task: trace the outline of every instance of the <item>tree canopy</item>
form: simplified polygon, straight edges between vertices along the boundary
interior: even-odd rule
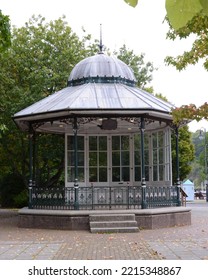
[[[191,36],[195,37],[194,41],[190,50],[185,50],[183,54],[173,57],[170,56],[166,57],[165,61],[168,65],[172,65],[180,71],[184,69],[191,64],[193,65],[199,62],[199,60],[203,60],[203,63],[206,70],[208,70],[208,32],[207,34],[208,26],[208,0],[166,0],[166,10],[167,14],[166,19],[169,24],[169,31],[166,38],[173,40],[180,39],[185,39]],[[199,121],[203,119],[208,119],[208,106],[207,102],[206,102],[197,108],[195,104],[184,105],[179,108],[176,108],[173,112],[174,122],[179,123],[185,118],[191,120],[195,120]],[[138,3],[138,0],[123,0],[128,4],[135,8]]]
[[[188,126],[184,126],[179,129],[179,170],[180,180],[182,181],[187,178],[187,175],[191,172],[192,166],[191,168],[191,163],[194,159],[194,146],[191,142],[191,133],[188,129]],[[173,163],[172,161],[173,177],[173,182],[176,182],[177,178],[176,169],[176,145],[175,136],[173,133],[172,138],[172,155]]]
[[[11,36],[10,25],[10,21],[9,16],[5,15],[3,15],[1,9],[0,11],[0,52],[1,52],[8,48],[11,44]]]
[[[157,69],[153,67],[153,63],[149,62],[145,62],[144,57],[145,59],[145,55],[146,54],[142,53],[139,55],[135,54],[133,50],[128,49],[126,45],[124,44],[119,50],[118,52],[114,52],[114,53],[118,58],[131,67],[134,73],[137,82],[137,86],[144,89],[152,80],[152,72]]]
[[[23,186],[23,191],[27,186],[28,180],[29,162],[28,141],[27,136],[19,131],[12,120],[12,116],[17,112],[37,101],[62,88],[66,87],[69,74],[76,63],[93,53],[96,46],[92,44],[88,47],[90,37],[86,36],[81,39],[76,35],[64,20],[64,17],[54,21],[46,22],[45,18],[33,16],[23,27],[12,29],[12,44],[8,49],[0,53],[0,97],[1,101],[0,108],[0,125],[5,128],[0,131],[0,164],[1,168],[0,173],[0,186],[6,186],[8,175],[16,181],[18,177]],[[61,178],[63,173],[64,161],[64,139],[55,135],[43,135],[38,137],[39,148],[37,152],[38,164],[37,175],[40,185],[50,185]],[[9,179],[10,184],[12,179]]]
[[[198,15],[204,16],[208,16],[208,4],[207,0],[166,0],[165,5],[168,19],[170,22],[172,27],[176,30],[177,30],[187,25],[188,22]],[[126,3],[133,7],[137,6],[139,0],[124,0]]]

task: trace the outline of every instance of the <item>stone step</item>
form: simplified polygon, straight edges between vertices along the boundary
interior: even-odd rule
[[[106,228],[104,227],[108,228],[121,227],[121,228],[126,227],[137,227],[137,223],[134,219],[134,221],[108,221],[96,222],[98,221],[94,222],[90,222],[90,227],[93,228]]]
[[[138,232],[139,230],[137,223],[135,219],[135,214],[96,214],[94,215],[90,215],[89,217],[90,225],[90,229],[91,233],[114,233],[125,232],[123,233],[132,232]]]
[[[135,221],[135,214],[93,214],[95,215],[90,215],[89,217],[91,222],[100,221]]]
[[[137,232],[139,231],[138,227],[116,227],[110,228],[110,227],[108,228],[91,228],[91,233],[128,233]]]

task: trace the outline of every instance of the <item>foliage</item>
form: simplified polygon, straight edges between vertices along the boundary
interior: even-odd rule
[[[203,119],[208,120],[208,105],[206,101],[205,103],[198,107],[194,104],[184,105],[180,107],[173,109],[172,112],[173,118],[175,123],[178,124],[183,120],[185,119],[188,120],[194,120],[199,121]]]
[[[152,66],[154,65],[150,62],[145,63],[144,59],[145,55],[142,53],[139,55],[134,54],[133,50],[129,50],[125,44],[119,49],[119,51],[118,52],[114,52],[120,60],[121,60],[131,67],[133,71],[137,82],[137,86],[140,88],[146,88],[144,87],[148,84],[147,83],[151,82],[152,78],[152,72],[156,69]]]
[[[203,59],[205,69],[208,70],[208,36],[207,32],[208,26],[208,16],[202,15],[197,15],[184,27],[176,31],[170,26],[170,29],[166,37],[174,41],[177,38],[184,39],[194,34],[195,38],[194,42],[193,42],[191,50],[185,51],[182,55],[178,55],[176,58],[168,56],[165,60],[168,64],[176,67],[179,71],[184,69],[190,64],[195,64],[201,59]],[[205,103],[198,107],[194,104],[184,105],[180,107],[173,110],[173,114],[175,123],[179,123],[182,119],[186,119],[199,121],[203,119],[208,120],[208,105],[206,101]]]
[[[11,39],[10,24],[9,16],[5,15],[2,14],[1,9],[0,11],[0,52],[5,51],[9,46],[10,48],[11,43]]]
[[[207,0],[166,0],[165,5],[168,19],[170,22],[172,27],[176,30],[177,30],[187,25],[189,21],[191,21],[195,16],[199,14],[203,16],[208,16],[208,4]],[[136,7],[138,3],[138,0],[123,0],[132,7]]]
[[[27,205],[27,200],[28,202],[27,196],[27,192],[23,181],[21,177],[17,175],[11,174],[13,173],[8,173],[5,177],[0,180],[0,187],[1,185],[0,192],[0,203],[1,207],[22,207]],[[20,196],[21,193],[21,198]]]
[[[22,27],[12,29],[12,45],[4,53],[0,53],[0,96],[1,100],[0,109],[0,125],[5,128],[0,134],[0,167],[0,180],[3,181],[7,174],[12,177],[18,176],[22,180],[22,184],[25,188],[28,182],[29,172],[29,165],[28,136],[19,131],[14,124],[11,118],[15,113],[35,102],[62,88],[66,87],[69,74],[76,63],[87,56],[92,54],[95,48],[93,44],[89,47],[87,45],[91,36],[85,36],[81,41],[66,23],[63,18],[47,23],[42,16],[33,17]],[[50,186],[60,180],[63,173],[64,149],[63,138],[55,135],[44,135],[39,137],[38,141],[37,154],[38,169],[36,170],[39,184],[43,186]]]
[[[208,0],[166,0],[166,5],[167,16],[166,18],[170,26],[170,30],[167,35],[167,38],[174,40],[177,38],[183,39],[188,37],[191,35],[195,35],[195,40],[190,51],[186,51],[181,55],[180,55],[175,58],[169,56],[165,59],[167,63],[175,66],[179,70],[185,69],[189,64],[196,64],[200,59],[204,59],[204,66],[207,71],[208,69],[208,35],[207,31],[208,27]],[[198,108],[193,104],[183,106],[173,111],[174,119],[175,123],[179,123],[185,117],[186,119],[195,120],[208,119],[208,104],[206,102]],[[132,0],[123,0],[131,6],[134,7],[138,4],[138,1]]]
[[[208,5],[207,0],[166,0],[166,6],[167,16],[172,26],[175,30],[179,30],[181,28],[186,26],[195,16],[199,14],[203,16],[208,16]]]
[[[184,69],[190,64],[194,65],[194,64],[198,63],[199,60],[202,59],[204,60],[204,66],[207,71],[208,69],[208,36],[207,32],[208,26],[208,14],[207,16],[203,15],[197,15],[184,27],[176,31],[169,25],[170,29],[167,35],[167,38],[173,40],[177,38],[182,39],[184,39],[194,34],[195,38],[192,47],[189,51],[184,51],[183,55],[179,55],[175,58],[170,56],[166,57],[165,61],[166,61],[168,65],[172,65],[176,67],[179,71]]]
[[[138,0],[124,0],[127,4],[133,7],[136,7],[138,3]]]
[[[207,145],[205,141],[205,131],[202,139],[200,139],[200,132],[198,131],[194,132],[196,133],[192,133],[192,142],[194,146],[195,150],[195,159],[193,163],[192,164],[192,170],[189,176],[189,177],[194,183],[196,188],[197,188],[201,189],[201,185],[204,184],[204,181],[207,180],[207,170],[205,170],[205,168],[207,165],[208,164],[204,161],[208,159],[205,158],[205,148],[206,150],[206,155],[208,154]],[[206,131],[206,142],[207,140],[208,134]]]
[[[180,180],[182,181],[188,177],[186,176],[190,173],[191,169],[191,163],[194,159],[194,146],[191,142],[191,132],[189,132],[188,127],[189,126],[184,126],[179,129],[179,170]],[[177,177],[176,174],[176,143],[175,136],[176,135],[172,134],[172,157],[173,177],[173,182],[176,182]]]

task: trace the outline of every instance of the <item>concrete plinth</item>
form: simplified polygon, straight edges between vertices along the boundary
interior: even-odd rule
[[[187,207],[168,207],[166,208],[148,209],[130,210],[126,209],[120,210],[80,210],[76,211],[64,210],[45,210],[22,208],[19,212],[19,218],[18,223],[19,227],[26,228],[44,228],[51,229],[74,230],[90,230],[89,222],[89,216],[99,214],[135,214],[135,219],[139,228],[142,229],[151,229],[171,227],[178,226],[191,225],[191,209]]]

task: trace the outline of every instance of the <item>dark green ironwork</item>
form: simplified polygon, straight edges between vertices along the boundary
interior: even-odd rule
[[[102,209],[142,209],[142,188],[138,186],[127,186],[117,187],[119,186],[111,187],[97,187],[92,186],[88,187],[79,187],[78,200],[79,198],[79,209],[83,210]],[[39,209],[48,209],[77,210],[75,200],[77,199],[75,196],[74,187],[63,187],[59,187],[45,188],[32,187],[32,208]],[[177,194],[177,186],[165,187],[151,187],[147,186],[146,189],[146,208],[152,208],[176,206],[178,205]]]
[[[74,161],[75,167],[74,174],[75,178],[74,181],[74,185],[75,199],[74,204],[75,210],[78,210],[79,208],[79,197],[78,195],[79,191],[78,174],[78,141],[77,134],[78,128],[77,123],[77,119],[75,116],[74,120],[74,124],[73,128],[74,134]]]
[[[144,148],[144,136],[145,126],[145,122],[143,117],[141,117],[141,125],[140,129],[141,135],[141,171],[142,177],[141,181],[142,193],[142,209],[143,209],[147,208],[146,197],[146,187],[145,170],[145,165]]]
[[[28,207],[31,208],[32,208],[32,195],[33,179],[33,129],[30,123],[29,134],[29,182],[28,186],[29,198],[29,203]]]
[[[177,194],[178,206],[181,206],[180,191],[180,178],[179,161],[179,135],[178,126],[176,126],[175,130],[176,146],[176,178]]]
[[[68,86],[76,86],[88,83],[117,83],[121,84],[120,83],[130,86],[135,86],[135,82],[134,80],[130,80],[122,77],[113,77],[115,76],[109,77],[105,77],[96,76],[92,77],[84,77],[79,79],[73,80],[68,81],[67,87]]]
[[[170,206],[177,206],[178,204],[178,199],[177,195],[178,187],[174,186],[175,187],[148,187],[150,186],[146,187],[146,192],[147,208],[167,207]]]

